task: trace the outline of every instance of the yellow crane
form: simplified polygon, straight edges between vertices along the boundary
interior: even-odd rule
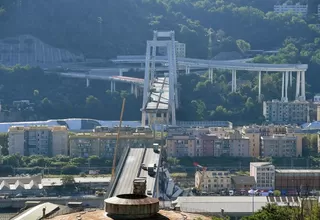
[[[120,117],[119,125],[117,134],[116,145],[114,151],[114,155],[112,169],[112,173],[111,180],[114,180],[115,176],[116,163],[117,157],[117,149],[118,149],[120,133],[122,124],[122,120],[124,111],[125,103],[126,99],[124,98],[123,97],[122,107]]]

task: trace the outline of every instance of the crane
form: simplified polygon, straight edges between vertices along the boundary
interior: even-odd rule
[[[124,98],[123,97],[122,107],[120,117],[119,125],[117,134],[116,145],[114,151],[114,156],[113,160],[112,171],[111,180],[113,181],[115,177],[116,162],[117,158],[117,151],[119,143],[120,132],[122,124],[122,120],[124,111],[125,103],[126,99]]]
[[[196,187],[196,189],[200,194],[201,192],[202,184],[204,180],[205,172],[206,174],[207,167],[204,167],[200,165],[196,162],[193,163],[193,164],[196,168],[196,172],[197,170],[200,174],[200,179],[195,187]]]

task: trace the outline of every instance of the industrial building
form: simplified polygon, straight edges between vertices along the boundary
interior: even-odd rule
[[[301,124],[309,121],[309,102],[305,101],[299,101],[297,100],[289,102],[285,101],[274,100],[270,101],[264,101],[263,104],[263,114],[267,122],[277,124]]]
[[[43,187],[41,183],[41,176],[19,176],[15,177],[0,177],[0,193],[1,195],[5,195],[16,196],[20,194],[21,196],[24,195],[33,195],[31,196],[40,195],[43,191]]]
[[[44,126],[38,126],[26,127],[14,126],[9,128],[8,133],[8,146],[9,154],[18,154],[26,156],[33,155],[55,156],[58,155],[68,155],[68,132],[67,127],[63,126],[56,126],[52,127]]]
[[[289,169],[279,169],[275,170],[275,188],[279,190],[285,195],[303,195],[307,194],[308,195],[313,192],[316,191],[320,190],[320,170],[309,170],[301,169],[303,170]]]

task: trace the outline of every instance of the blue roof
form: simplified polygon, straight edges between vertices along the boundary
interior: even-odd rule
[[[320,121],[313,121],[315,122],[307,123],[306,123],[301,126],[302,128],[302,129],[306,130],[308,129],[313,130],[317,130],[319,129],[320,131]]]

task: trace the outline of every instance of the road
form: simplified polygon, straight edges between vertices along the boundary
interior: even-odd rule
[[[142,159],[145,148],[131,148],[129,153],[127,157],[120,177],[117,183],[117,185],[114,191],[112,196],[115,196],[121,194],[128,194],[133,192],[133,183],[134,179],[138,176],[138,173],[141,167]]]
[[[159,158],[159,154],[153,152],[153,148],[148,148],[145,155],[144,162],[143,162],[147,167],[150,164],[154,164],[154,163],[158,164]],[[148,174],[148,172],[142,169],[141,170],[140,177],[147,177],[147,190],[151,190],[152,194],[154,193],[155,177],[150,177]]]

